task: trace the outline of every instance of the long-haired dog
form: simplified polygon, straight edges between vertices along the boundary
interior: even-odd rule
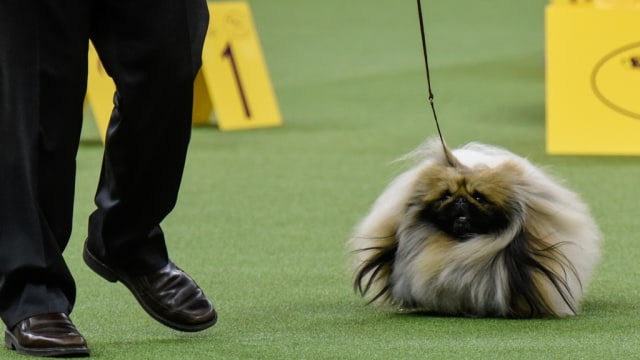
[[[560,317],[577,314],[582,296],[600,256],[600,233],[587,207],[577,195],[527,160],[503,149],[476,143],[451,151],[438,141],[431,141],[413,154],[419,161],[417,165],[397,177],[378,198],[369,213],[357,227],[348,244],[355,263],[355,288],[363,296],[374,302],[395,305],[405,310],[457,316],[526,318],[531,317]]]

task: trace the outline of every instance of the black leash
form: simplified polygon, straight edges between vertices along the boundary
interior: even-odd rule
[[[422,43],[423,54],[425,66],[426,73],[426,77],[428,92],[428,98],[432,111],[439,137],[443,147],[444,152],[449,164],[453,166],[453,163],[449,157],[449,152],[445,144],[437,116],[434,103],[434,95],[432,89],[430,78],[430,74],[428,60],[428,54],[426,42],[424,24],[422,12],[421,0],[417,0],[418,11],[419,17],[419,21]]]

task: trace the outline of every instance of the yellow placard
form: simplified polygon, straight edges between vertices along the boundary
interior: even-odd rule
[[[636,30],[640,20],[640,10],[590,7],[578,7],[549,5],[546,9],[546,126],[547,152],[553,154],[640,155],[640,102],[637,97],[640,92],[640,33]]]
[[[112,79],[106,72],[101,62],[93,45],[90,42],[90,47],[88,59],[89,62],[86,101],[91,107],[96,123],[99,132],[102,138],[103,144],[105,139],[107,129],[112,111],[114,106],[113,101],[115,90],[115,86]]]
[[[281,125],[282,121],[248,4],[244,2],[209,2],[210,15],[211,19],[205,43],[202,69],[205,81],[216,110],[218,125],[221,130],[232,130],[276,126]]]
[[[200,70],[197,75],[194,84],[194,100],[192,117],[193,117],[193,125],[204,125],[210,123],[210,116],[213,110],[213,106],[208,88],[204,79],[202,70]]]

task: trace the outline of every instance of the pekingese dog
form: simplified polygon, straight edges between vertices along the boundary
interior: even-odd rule
[[[577,313],[584,292],[600,256],[600,232],[587,207],[576,194],[527,160],[501,148],[473,143],[452,151],[434,139],[410,155],[420,161],[417,165],[397,177],[378,198],[369,213],[356,228],[348,244],[355,262],[355,289],[371,302],[394,305],[404,310],[454,316],[525,318],[536,317],[561,317]]]

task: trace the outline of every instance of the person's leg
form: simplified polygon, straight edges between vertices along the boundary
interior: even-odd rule
[[[88,8],[83,0],[0,0],[0,316],[6,325],[5,346],[26,355],[43,356],[86,356],[90,353],[85,340],[72,323],[68,315],[72,311],[76,294],[75,283],[62,255],[70,238],[75,180],[75,158],[78,146],[82,116],[82,107],[86,84],[86,59],[88,39]]]
[[[206,0],[96,0],[92,20],[91,37],[105,68],[116,83],[115,106],[108,127],[101,176],[95,200],[97,207],[89,219],[89,234],[83,255],[88,266],[110,282],[119,281],[128,287],[147,313],[163,324],[181,331],[200,331],[215,324],[217,315],[213,306],[196,283],[170,261],[160,224],[175,205],[182,176],[192,124],[193,83],[201,62],[201,53],[208,22]]]
[[[84,1],[64,0],[1,0],[0,7],[0,315],[10,329],[22,320],[35,315],[57,312],[69,313],[72,309],[76,293],[74,281],[62,257],[70,236],[75,182],[75,160],[80,133],[86,80],[88,24],[88,8]]]
[[[93,12],[91,37],[105,68],[116,84],[115,106],[107,132],[105,152],[99,185],[95,200],[97,208],[90,218],[87,246],[93,254],[130,273],[144,274],[166,265],[168,260],[164,236],[159,225],[175,205],[183,171],[192,122],[193,82],[200,65],[202,46],[208,22],[208,15],[205,0],[105,0],[96,2]]]

